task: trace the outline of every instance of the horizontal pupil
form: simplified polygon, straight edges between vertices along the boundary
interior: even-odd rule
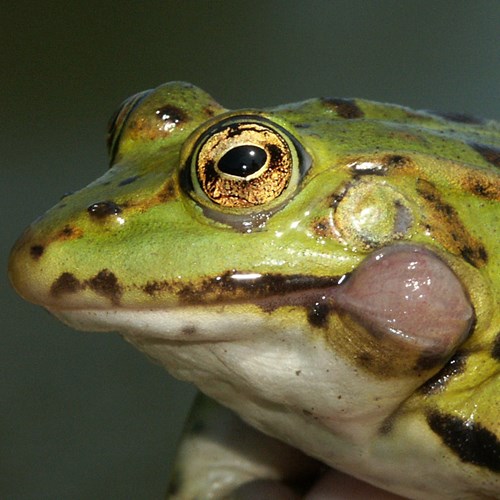
[[[245,145],[235,147],[226,152],[218,162],[218,169],[223,173],[244,178],[257,172],[265,165],[267,157],[266,151],[262,148],[249,145]]]

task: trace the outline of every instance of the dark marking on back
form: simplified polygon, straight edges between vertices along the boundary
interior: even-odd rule
[[[103,269],[92,278],[86,281],[86,283],[93,291],[110,299],[113,304],[118,304],[122,293],[122,288],[117,279],[115,274],[106,269]]]
[[[441,438],[445,445],[453,451],[458,456],[461,461],[484,467],[494,472],[500,472],[500,442],[495,434],[479,424],[472,421],[434,411],[427,415],[428,426]]]
[[[87,209],[88,214],[94,219],[101,220],[113,215],[119,215],[122,211],[121,207],[112,201],[106,200],[108,201],[103,201],[92,204]]]
[[[500,361],[500,331],[496,336],[495,341],[494,339],[493,346],[491,352],[492,357],[497,360]]]
[[[139,176],[141,175],[136,175],[127,178],[121,181],[118,185],[119,187],[124,186],[130,184],[134,182],[141,177]]]
[[[474,265],[476,261],[487,263],[488,257],[485,247],[481,245],[475,248],[464,245],[462,248],[461,253],[462,257],[468,262]]]
[[[30,247],[30,254],[33,259],[38,260],[43,254],[45,249],[43,245],[34,245]]]
[[[480,268],[487,264],[488,260],[488,254],[482,242],[473,237],[467,230],[461,221],[457,211],[441,197],[439,190],[430,182],[420,178],[417,181],[416,188],[419,195],[427,202],[430,213],[430,218],[434,223],[427,226],[436,238],[451,252],[456,254],[460,254],[462,258],[475,267]]]
[[[471,175],[465,178],[463,183],[464,189],[466,189],[475,195],[488,199],[495,200],[500,200],[500,184],[498,181],[484,177],[480,178],[477,171],[475,175]]]
[[[64,272],[55,280],[51,286],[50,291],[51,295],[56,297],[68,293],[74,293],[80,290],[82,286],[80,282],[73,274],[68,272]]]
[[[463,351],[457,351],[455,354],[439,372],[432,377],[420,387],[419,392],[428,395],[438,393],[445,389],[447,385],[455,376],[459,375],[465,371],[468,354]]]
[[[500,148],[495,147],[487,145],[476,143],[469,143],[470,146],[481,155],[484,159],[495,167],[500,168]]]
[[[336,112],[339,117],[346,119],[355,119],[364,117],[364,112],[359,107],[353,99],[329,98],[322,98],[321,101],[325,106],[331,108]]]

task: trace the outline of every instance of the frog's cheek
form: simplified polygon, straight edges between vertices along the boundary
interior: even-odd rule
[[[396,344],[400,343],[430,357],[443,358],[450,354],[464,341],[471,329],[474,317],[474,311],[467,295],[460,281],[447,264],[431,251],[419,246],[405,244],[390,246],[372,254],[361,264],[346,283],[334,290],[333,298],[339,308],[347,312],[375,336],[392,339]]]

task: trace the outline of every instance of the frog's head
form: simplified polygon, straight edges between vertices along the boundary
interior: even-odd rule
[[[288,440],[299,419],[352,437],[374,432],[417,387],[443,367],[458,347],[470,341],[472,331],[489,332],[495,310],[487,275],[488,251],[476,233],[470,231],[452,201],[459,198],[469,206],[472,218],[476,205],[464,183],[457,183],[450,175],[458,139],[443,136],[438,117],[364,101],[321,99],[264,110],[227,111],[202,91],[188,84],[170,83],[126,100],[111,123],[109,135],[110,168],[99,180],[63,199],[27,229],[11,252],[10,277],[19,293],[74,327],[91,330],[118,330],[179,377],[194,381],[204,391],[232,407],[262,428],[276,428]],[[471,148],[464,154],[478,161],[479,154]]]

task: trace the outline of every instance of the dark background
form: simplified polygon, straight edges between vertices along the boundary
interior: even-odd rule
[[[332,1],[253,0],[171,1],[70,2],[50,0],[46,2],[3,2],[0,18],[0,134],[2,265],[5,271],[9,248],[25,226],[59,199],[61,193],[78,189],[104,172],[106,165],[104,134],[107,120],[120,102],[129,95],[170,80],[186,80],[201,86],[229,108],[280,104],[317,96],[363,97],[423,108],[500,117],[500,4],[499,0],[451,1],[430,0]],[[193,393],[192,388],[174,380],[114,334],[83,334],[63,326],[41,309],[23,302],[9,287],[5,272],[1,273],[2,323],[0,338],[0,499],[159,499],[163,495],[176,442]]]

